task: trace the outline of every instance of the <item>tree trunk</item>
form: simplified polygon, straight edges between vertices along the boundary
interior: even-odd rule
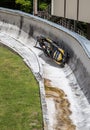
[[[37,4],[38,0],[33,0],[33,15],[37,15],[38,13],[37,8]]]

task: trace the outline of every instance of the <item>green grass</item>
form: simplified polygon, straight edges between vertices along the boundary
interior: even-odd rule
[[[34,77],[32,73],[29,69],[24,63],[22,59],[17,55],[8,49],[4,47],[0,46],[0,130],[42,130],[42,115],[41,108],[39,91],[39,87],[37,82]]]

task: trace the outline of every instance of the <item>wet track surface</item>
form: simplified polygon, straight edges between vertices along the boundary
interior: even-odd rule
[[[45,125],[45,130],[90,130],[90,106],[86,98],[82,92],[73,73],[68,65],[65,65],[65,68],[61,68],[57,65],[50,59],[44,56],[43,52],[37,48],[34,47],[35,43],[35,40],[31,38],[30,43],[31,44],[25,44],[3,33],[0,33],[0,42],[12,49],[16,52],[22,57],[24,61],[29,67],[32,71],[38,81],[39,81],[40,87],[42,105],[43,117],[45,121],[46,127]]]

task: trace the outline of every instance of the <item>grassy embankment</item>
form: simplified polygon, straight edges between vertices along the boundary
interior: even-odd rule
[[[42,116],[40,100],[39,89],[38,84],[34,77],[32,73],[24,63],[22,59],[20,57],[9,50],[7,48],[0,46],[0,130],[42,130]]]

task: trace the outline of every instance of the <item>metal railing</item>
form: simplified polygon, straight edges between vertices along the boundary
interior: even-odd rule
[[[58,24],[70,30],[79,34],[83,36],[86,36],[84,30],[83,32],[83,28],[82,30],[77,27],[76,25],[71,23],[69,19],[68,21],[67,19],[54,16],[51,15],[50,12],[51,9],[50,4],[47,9],[44,11],[38,11],[38,17],[40,17],[48,20]]]
[[[85,36],[85,35],[84,31],[83,31],[73,24],[68,21],[69,20],[59,19],[61,20],[57,21],[57,24],[59,24],[71,30],[72,31],[77,33],[83,36]]]

